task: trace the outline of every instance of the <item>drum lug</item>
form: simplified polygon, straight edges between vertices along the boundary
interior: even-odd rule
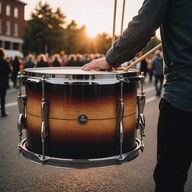
[[[42,117],[41,130],[41,134],[42,150],[42,157],[40,158],[42,161],[43,164],[45,160],[45,142],[46,138],[48,135],[48,104],[45,100],[45,76],[43,76],[42,79],[42,96],[41,109]]]
[[[26,95],[23,95],[21,90],[22,82],[22,77],[23,77],[21,73],[19,71],[18,75],[19,83],[19,88],[17,96],[17,101],[19,110],[19,114],[17,122],[17,126],[19,133],[20,143],[22,140],[22,130],[25,129],[26,129],[26,103],[27,99]]]
[[[141,151],[145,150],[144,149],[143,137],[145,137],[145,124],[146,126],[144,112],[145,102],[146,98],[145,93],[143,90],[144,80],[144,75],[143,78],[141,80],[141,93],[138,95],[137,96],[138,113],[137,124],[137,128],[140,129],[141,143]]]
[[[121,94],[119,102],[117,104],[117,136],[119,137],[120,149],[119,159],[120,161],[124,159],[123,156],[123,149],[124,133],[124,127],[123,123],[124,113],[124,108],[123,93],[123,84],[124,80],[122,78],[121,81]]]
[[[120,99],[120,101],[117,105],[117,112],[118,110],[117,115],[118,113],[117,120],[117,136],[119,137],[120,147],[120,160],[124,158],[122,158],[123,151],[122,153],[122,148],[124,136],[124,129],[123,122],[124,108],[124,104],[122,99]]]

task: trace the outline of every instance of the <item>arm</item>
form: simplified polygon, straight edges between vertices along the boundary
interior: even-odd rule
[[[168,11],[171,0],[145,0],[140,10],[139,9],[138,15],[134,17],[130,23],[129,22],[128,26],[121,36],[114,44],[112,48],[110,48],[106,54],[106,57],[99,60],[95,60],[88,64],[87,64],[81,68],[84,70],[99,69],[108,69],[112,67],[117,67],[121,64],[127,61],[132,59],[138,52],[142,50],[155,34],[155,31],[158,29],[165,19]]]

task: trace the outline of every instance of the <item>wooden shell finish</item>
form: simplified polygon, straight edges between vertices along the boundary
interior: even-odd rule
[[[48,103],[49,108],[48,117],[48,135],[46,139],[45,150],[46,155],[54,157],[62,158],[83,159],[100,158],[113,156],[119,154],[119,140],[117,132],[117,102],[119,102],[120,96],[120,83],[109,85],[62,85],[45,83],[45,99]],[[42,97],[41,90],[41,83],[26,82],[27,104],[26,112],[27,114],[27,145],[29,150],[40,154],[42,153],[41,144],[41,123],[42,119],[41,114],[41,101]],[[124,101],[124,133],[123,152],[131,151],[135,146],[136,122],[136,82],[124,83],[124,93],[123,97]],[[77,119],[81,115],[86,115],[88,119],[87,124],[80,124]]]

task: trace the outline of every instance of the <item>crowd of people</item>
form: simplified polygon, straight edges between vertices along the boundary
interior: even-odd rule
[[[28,68],[43,67],[67,67],[65,66],[74,67],[81,67],[87,63],[95,59],[103,57],[103,55],[101,54],[78,54],[64,55],[56,54],[49,56],[45,54],[41,54],[36,56],[30,54],[24,58],[18,58],[20,57],[16,56],[13,58],[6,58],[7,62],[9,62],[12,70],[11,79],[13,83],[13,87],[17,87],[17,80],[16,82],[18,72],[23,70],[24,69]],[[152,82],[154,76],[155,79],[155,74],[160,72],[156,70],[160,70],[162,75],[162,70],[158,69],[155,68],[154,65],[153,61],[155,61],[157,57],[157,53],[159,53],[159,59],[160,57],[162,61],[163,59],[162,53],[159,49],[158,51],[148,57],[137,64],[136,68],[143,72],[146,78],[148,75],[149,82]],[[122,66],[126,67],[127,66],[132,62],[138,58],[137,55],[134,59],[122,64]],[[161,65],[162,67],[162,62]]]
[[[21,69],[35,67],[57,67],[72,66],[76,66],[80,67],[94,59],[104,56],[100,54],[76,54],[64,55],[56,54],[49,56],[45,54],[42,54],[35,56],[31,54],[27,56],[22,60],[21,61]]]
[[[62,67],[67,66],[76,67],[80,67],[94,59],[96,59],[102,56],[101,54],[86,54],[84,55],[78,54],[64,55],[56,54],[49,56],[46,54],[42,54],[35,56],[31,54],[29,54],[29,55],[23,58],[19,58],[18,56],[12,57],[6,57],[6,54],[4,58],[9,64],[9,66],[11,70],[11,74],[9,75],[12,82],[14,88],[18,88],[17,81],[17,76],[19,71],[24,71],[22,70],[28,68],[43,67]]]

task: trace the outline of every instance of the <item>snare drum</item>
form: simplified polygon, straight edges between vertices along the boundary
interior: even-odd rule
[[[86,166],[90,167],[94,164],[95,166],[116,164],[120,160],[124,160],[128,161],[133,159],[139,154],[140,142],[136,137],[137,115],[137,84],[140,73],[136,70],[132,70],[127,72],[119,71],[84,71],[79,68],[65,67],[67,68],[37,68],[25,69],[21,78],[25,86],[25,111],[25,119],[26,137],[19,145],[23,155],[32,160],[46,164],[66,167]],[[25,124],[20,122],[18,124]]]

